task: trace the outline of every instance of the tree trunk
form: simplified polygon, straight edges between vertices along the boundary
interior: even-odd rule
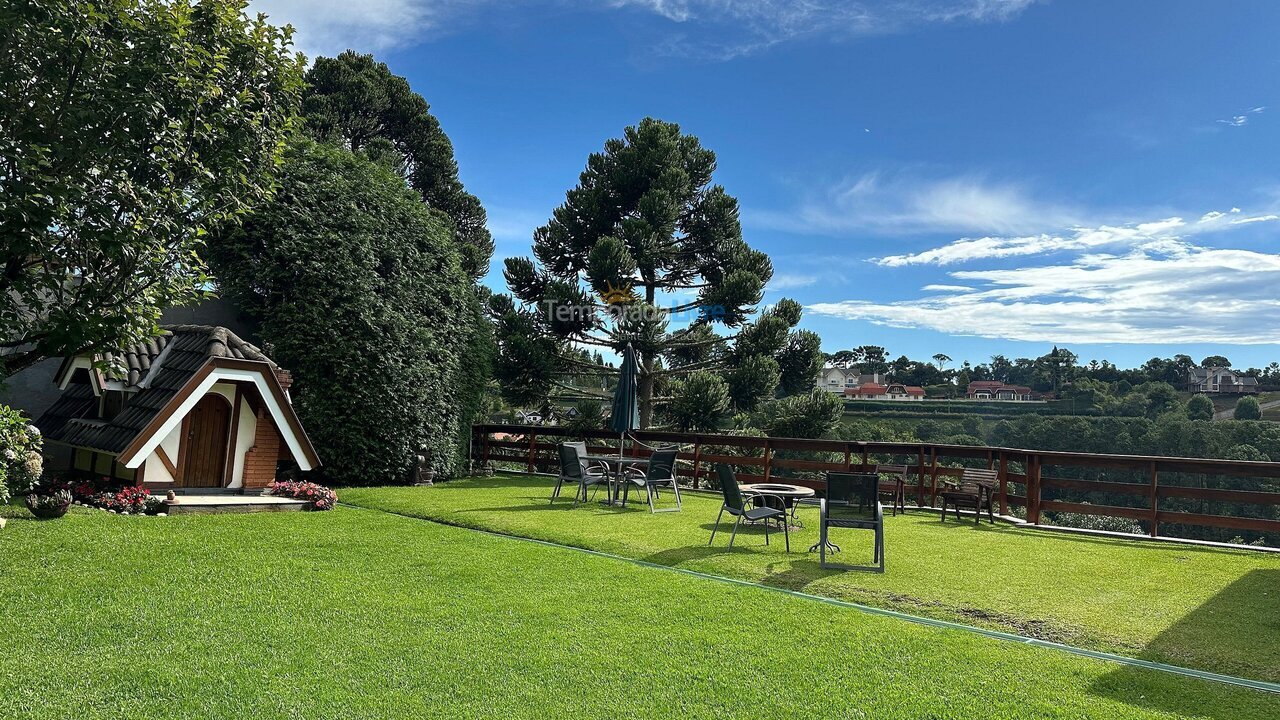
[[[641,374],[638,382],[639,422],[641,429],[646,429],[652,425],[653,415],[653,399],[654,379],[653,375],[654,357],[649,353],[641,353]],[[648,305],[653,306],[656,296],[656,289],[653,282],[645,278],[645,298]]]

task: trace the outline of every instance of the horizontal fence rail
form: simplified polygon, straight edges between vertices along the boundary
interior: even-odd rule
[[[826,471],[872,471],[877,464],[907,467],[907,493],[919,507],[935,507],[940,489],[970,466],[998,470],[999,486],[995,499],[1001,516],[1018,507],[1028,523],[1040,525],[1043,513],[1074,513],[1130,520],[1154,537],[1161,536],[1161,526],[1174,530],[1164,535],[1186,536],[1179,526],[1196,526],[1280,538],[1280,463],[1268,462],[1044,451],[980,446],[781,438],[644,430],[628,434],[627,455],[646,457],[653,446],[678,445],[677,473],[695,487],[713,480],[715,463],[732,464],[741,482],[785,482],[824,491]],[[473,425],[471,461],[483,467],[501,463],[531,472],[557,472],[557,445],[563,441],[585,439],[590,453],[618,453],[618,435],[605,430],[577,431],[562,427],[503,424]]]

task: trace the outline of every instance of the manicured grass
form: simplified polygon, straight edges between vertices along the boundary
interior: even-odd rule
[[[643,502],[624,510],[591,503],[573,508],[567,499],[549,507],[550,482],[545,478],[503,476],[450,482],[431,488],[346,489],[339,494],[343,502],[561,543],[923,615],[1001,629],[1080,646],[1250,678],[1280,682],[1280,555],[1098,538],[1022,529],[1002,524],[940,523],[935,513],[914,513],[888,518],[886,525],[887,574],[822,572],[816,553],[805,552],[817,539],[817,510],[801,509],[806,528],[792,533],[792,554],[785,554],[780,535],[766,549],[761,529],[741,530],[734,550],[727,549],[728,526],[712,548],[706,545],[720,502],[717,495],[686,493],[683,512],[651,515]],[[833,540],[844,548],[842,561],[871,562],[871,533],[864,531],[833,531]]]
[[[0,533],[0,678],[0,718],[289,717],[322,718],[545,718],[550,717],[1203,718],[1262,720],[1280,714],[1280,697],[911,623],[769,592],[362,509],[341,508],[334,512],[146,518],[83,511],[54,522],[14,521]]]

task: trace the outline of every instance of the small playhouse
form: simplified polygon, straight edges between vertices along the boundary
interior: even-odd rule
[[[108,477],[162,492],[168,490],[239,491],[245,494],[262,494],[275,479],[282,462],[307,472],[321,463],[295,412],[289,396],[290,374],[276,366],[262,351],[222,326],[179,325],[163,327],[163,334],[117,354],[66,358],[54,376],[61,393],[56,402],[35,422],[47,443],[65,446],[70,452],[68,474],[73,477]]]

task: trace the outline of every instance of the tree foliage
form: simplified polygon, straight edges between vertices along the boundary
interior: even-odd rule
[[[1237,420],[1262,420],[1262,413],[1259,401],[1254,397],[1250,396],[1246,396],[1239,399],[1233,412],[1233,418]]]
[[[424,97],[413,91],[406,79],[393,74],[387,66],[370,56],[347,51],[334,58],[318,57],[306,76],[307,86],[302,102],[306,130],[316,138],[361,153],[395,172],[418,192],[423,202],[449,227],[464,269],[474,281],[487,274],[494,244],[486,225],[486,214],[478,198],[466,191],[459,178],[452,145]],[[467,337],[456,395],[459,417],[458,448],[465,449],[470,436],[469,427],[479,416],[493,371],[493,360],[496,350],[492,324],[484,311],[489,290],[477,285],[475,297],[465,299]]]
[[[1187,403],[1186,409],[1188,418],[1192,420],[1211,420],[1214,414],[1214,406],[1212,400],[1203,394],[1195,394]]]
[[[452,145],[424,98],[413,90],[405,78],[392,74],[388,66],[367,55],[348,50],[334,58],[318,57],[306,76],[308,85],[302,103],[307,130],[322,141],[334,142],[388,164],[414,188],[431,208],[440,212],[454,226],[464,269],[476,280],[487,273],[494,243],[486,226],[486,214],[479,200],[462,187]]]
[[[606,143],[604,151],[591,155],[577,185],[534,236],[534,259],[508,258],[504,277],[516,300],[492,304],[499,344],[498,373],[508,400],[531,405],[537,395],[564,388],[560,378],[592,370],[576,357],[580,346],[606,347],[619,352],[629,344],[639,353],[641,369],[639,384],[641,425],[650,426],[657,401],[678,402],[677,393],[707,386],[674,381],[700,371],[720,371],[755,357],[773,357],[784,379],[810,370],[810,385],[821,357],[811,337],[798,337],[789,349],[789,334],[800,318],[800,305],[783,300],[752,323],[748,322],[773,271],[768,258],[743,242],[736,200],[712,181],[716,156],[676,125],[648,118]],[[742,401],[774,393],[756,388],[747,393],[739,383]],[[714,326],[738,331],[738,336],[719,337]],[[673,394],[668,399],[659,394],[665,386]],[[673,331],[672,322],[685,322]],[[545,355],[554,349],[554,362]]]
[[[840,422],[844,407],[842,397],[819,388],[808,392],[767,403],[753,419],[752,424],[765,430],[771,437],[820,438],[833,431]]]
[[[245,16],[245,0],[120,0],[109,4],[87,0],[33,0],[0,7],[0,224],[0,351],[6,376],[46,358],[115,349],[158,332],[156,322],[163,308],[202,298],[206,279],[200,252],[205,231],[237,217],[268,197],[284,141],[295,118],[301,90],[301,60],[290,52],[290,31]]]
[[[322,456],[326,480],[344,484],[396,483],[406,479],[419,449],[426,446],[436,470],[446,474],[454,468],[458,417],[459,367],[468,336],[467,300],[473,293],[447,228],[396,175],[368,159],[336,147],[301,141],[291,148],[282,171],[280,191],[271,203],[211,241],[212,265],[218,270],[223,291],[243,308],[262,320],[262,335],[275,359],[295,373],[294,404]]]
[[[672,382],[672,400],[669,404],[668,411],[674,426],[683,431],[715,429],[728,408],[730,400],[728,384],[717,374],[703,370],[692,373],[686,377]]]

